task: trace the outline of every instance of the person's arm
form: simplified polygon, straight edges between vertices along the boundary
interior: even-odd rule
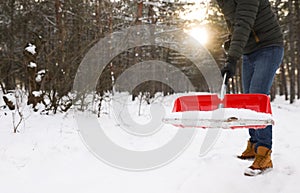
[[[231,42],[228,52],[228,56],[233,58],[235,59],[239,59],[243,53],[243,50],[248,40],[249,36],[252,31],[255,22],[260,0],[235,0],[236,4],[235,19],[232,25],[233,25],[232,31]]]

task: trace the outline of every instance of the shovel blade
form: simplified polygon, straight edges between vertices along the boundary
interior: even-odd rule
[[[220,100],[217,94],[211,94],[209,95],[198,95],[184,96],[180,97],[175,100],[173,108],[173,112],[197,111],[212,111],[217,109],[220,107],[220,103],[224,108],[248,109],[258,112],[272,114],[271,106],[270,103],[270,99],[267,95],[263,94],[226,94],[223,100]]]

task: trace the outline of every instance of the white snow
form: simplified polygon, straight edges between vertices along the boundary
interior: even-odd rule
[[[42,80],[42,79],[46,73],[46,71],[47,70],[43,69],[39,71],[38,71],[35,79],[37,83],[38,82],[41,82]]]
[[[36,68],[37,66],[37,64],[33,62],[30,62],[28,65],[29,68]]]
[[[36,55],[36,46],[30,43],[29,43],[27,47],[24,49],[34,55],[35,53]]]
[[[162,3],[158,2],[153,2],[147,1],[142,3],[145,5],[153,5],[151,6],[161,7],[162,5]]]
[[[88,150],[78,132],[78,127],[75,121],[73,112],[45,116],[28,108],[23,110],[25,121],[20,125],[19,132],[14,135],[12,127],[12,113],[7,109],[0,109],[0,192],[19,193],[63,193],[67,192],[74,193],[96,193],[100,192],[111,193],[194,193],[223,193],[227,192],[234,193],[291,193],[300,192],[299,178],[300,174],[300,143],[299,139],[300,133],[300,100],[291,105],[281,97],[277,98],[272,104],[273,116],[276,122],[273,131],[273,151],[272,155],[274,167],[272,171],[261,176],[253,177],[247,177],[242,174],[247,167],[251,165],[250,161],[240,160],[235,157],[244,150],[248,137],[248,129],[232,130],[222,130],[220,135],[214,146],[206,155],[199,157],[200,148],[208,129],[198,129],[195,137],[187,149],[174,161],[162,167],[153,170],[138,172],[122,170],[109,166],[98,159]],[[125,132],[120,132],[119,124],[115,122],[109,105],[104,105],[103,113],[99,120],[103,125],[106,133],[109,137],[113,137],[115,142],[129,148],[136,149],[149,149],[162,145],[176,134],[178,128],[164,124],[160,131],[150,137],[132,136]],[[143,104],[141,112],[142,116],[138,118],[139,101],[129,103],[129,111],[132,117],[138,120],[149,120],[149,106]],[[168,113],[171,109],[172,103],[177,96],[163,97],[162,102]],[[0,92],[0,106],[4,105]]]
[[[15,94],[11,92],[9,93],[8,93],[4,95],[3,96],[5,96],[7,99],[15,104],[16,98],[15,99]],[[1,97],[0,102],[2,99],[2,97],[0,94]],[[0,106],[2,106],[1,103],[0,104]]]
[[[36,97],[40,97],[42,95],[42,91],[32,91],[32,94]]]
[[[222,108],[221,109],[217,109],[212,111],[199,111],[179,112],[173,112],[167,115],[168,118],[172,118],[191,117],[198,117],[204,119],[220,119],[220,116],[216,116],[216,115],[220,115],[226,119],[233,117],[240,119],[252,119],[265,120],[272,119],[272,115],[270,114],[258,112],[252,110],[246,109],[223,108]]]
[[[46,69],[43,69],[41,70],[36,74],[42,75],[46,73]]]
[[[35,79],[36,82],[41,82],[42,80],[42,76],[39,74],[38,73]]]
[[[245,128],[251,126],[251,128],[263,128],[269,124],[275,124],[271,114],[258,112],[251,110],[247,109],[227,108],[221,108],[211,111],[196,111],[176,112],[172,112],[166,115],[162,120],[166,123],[176,125],[181,127],[212,128],[221,128],[225,129],[234,128]]]

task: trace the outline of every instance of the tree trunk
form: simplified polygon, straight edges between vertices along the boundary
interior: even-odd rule
[[[297,53],[295,60],[296,58],[296,63],[297,75],[296,79],[297,89],[297,99],[300,99],[300,57],[299,53],[300,49],[300,36],[299,38],[300,28],[300,21],[299,23],[300,18],[300,14],[299,1],[297,1],[299,0],[295,1],[295,9],[297,25],[296,30],[298,31],[295,33],[299,35],[297,35],[296,36],[296,45]]]
[[[15,47],[15,37],[14,39],[15,32],[14,34],[15,19],[14,15],[15,11],[15,0],[10,0],[9,2],[10,14],[10,18],[11,22],[9,26],[9,34],[8,41],[9,39],[8,46],[9,54],[8,52],[9,58],[9,62],[5,72],[5,76],[4,81],[6,91],[7,90],[11,90],[15,89],[15,76],[13,72],[14,61],[15,55],[14,57]]]
[[[280,95],[285,95],[285,100],[288,100],[288,90],[287,83],[286,72],[286,68],[285,66],[286,60],[283,60],[283,63],[280,68],[281,69],[280,80]]]
[[[137,4],[137,12],[136,23],[137,25],[142,24],[142,20],[141,20],[143,16],[143,1],[138,1]]]

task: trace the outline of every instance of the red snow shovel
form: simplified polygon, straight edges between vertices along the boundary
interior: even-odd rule
[[[173,110],[172,112],[173,116],[162,119],[165,123],[172,124],[178,127],[214,128],[229,128],[233,129],[240,128],[252,128],[257,129],[264,128],[269,125],[273,125],[272,113],[269,96],[262,94],[226,94],[226,85],[225,83],[226,77],[225,73],[220,95],[214,94],[204,95],[184,96],[180,97],[175,100]],[[206,113],[211,113],[210,117],[202,117]],[[247,112],[251,113],[251,117],[247,117]],[[239,117],[239,113],[242,114],[244,113],[244,117]],[[231,110],[228,112],[226,114],[226,110]],[[234,112],[232,116],[229,113]]]

